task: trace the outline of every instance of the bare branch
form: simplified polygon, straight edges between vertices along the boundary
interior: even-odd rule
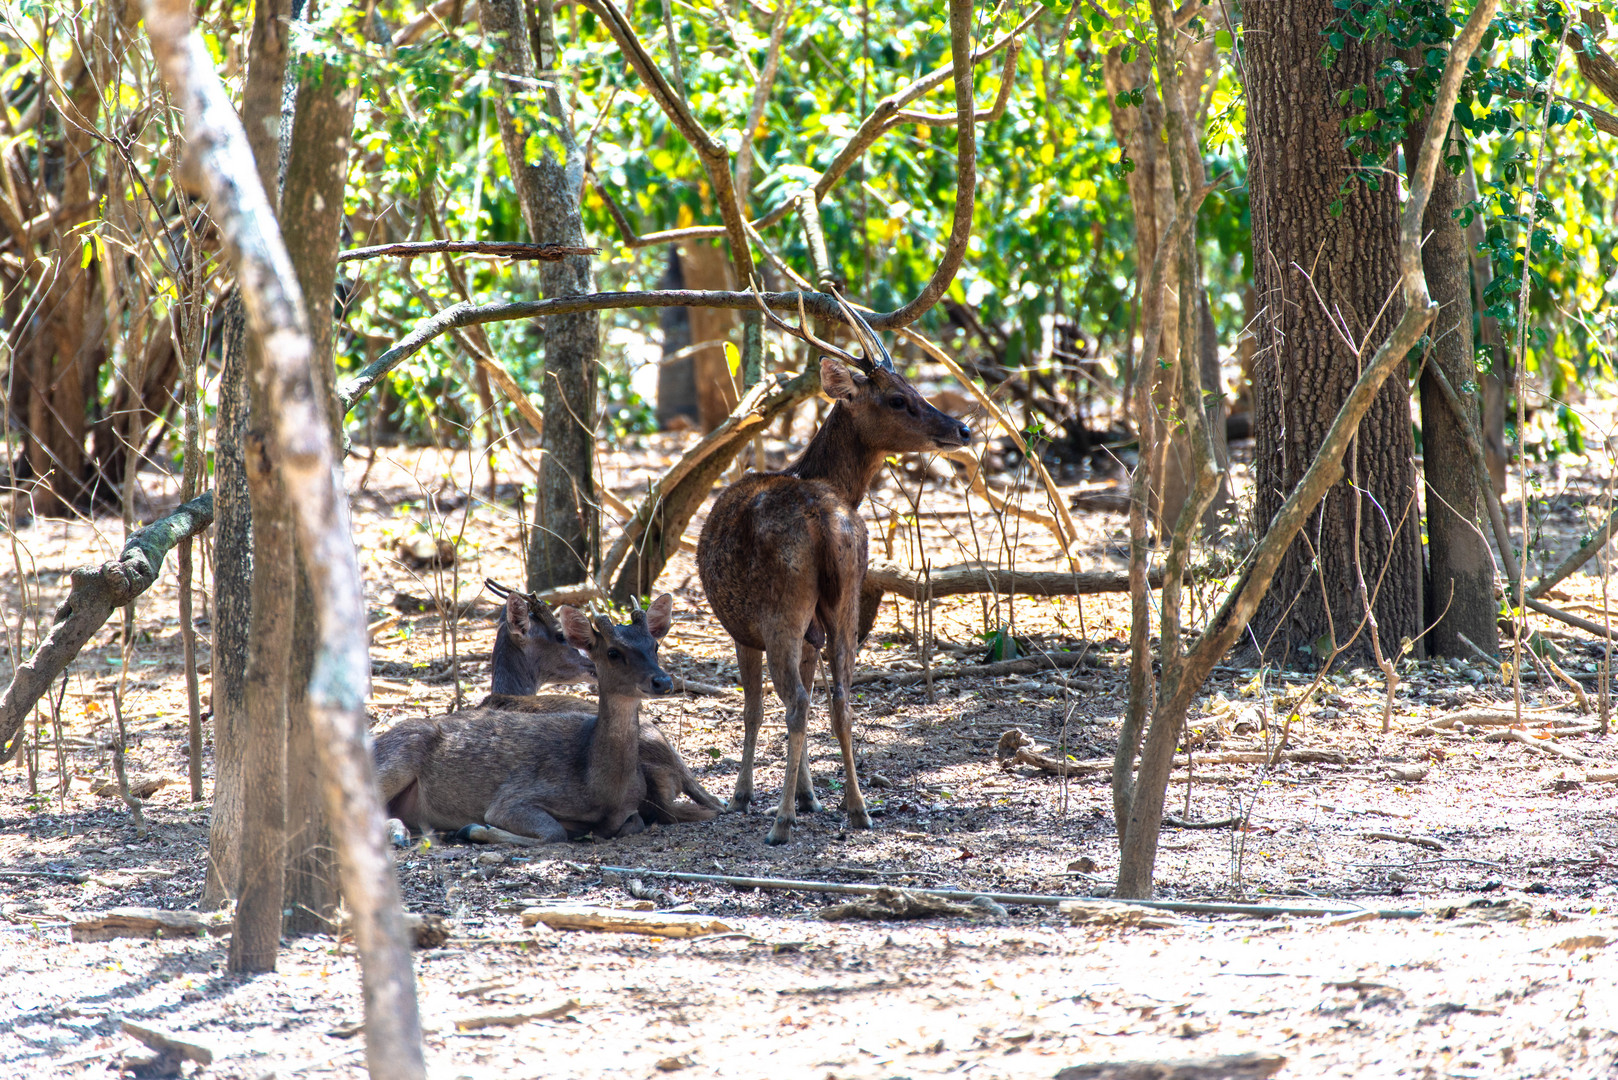
[[[393,243],[345,250],[338,255],[338,263],[387,257],[412,258],[416,256],[443,253],[463,253],[492,255],[515,260],[558,261],[573,255],[593,255],[598,253],[599,248],[513,242],[465,241],[434,240],[428,241]]]

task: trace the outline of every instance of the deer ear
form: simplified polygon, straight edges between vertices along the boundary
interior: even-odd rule
[[[573,606],[561,606],[556,612],[569,645],[586,652],[590,651],[595,645],[595,631],[585,613]]]
[[[508,631],[516,637],[527,637],[529,632],[530,613],[526,597],[516,592],[511,592],[506,596],[505,612]]]
[[[844,400],[851,399],[860,385],[866,381],[864,376],[852,370],[838,360],[823,355],[820,360],[821,370],[822,388],[827,395],[835,400]]]
[[[653,601],[646,612],[646,627],[653,637],[660,640],[665,636],[671,627],[673,597],[665,592]]]

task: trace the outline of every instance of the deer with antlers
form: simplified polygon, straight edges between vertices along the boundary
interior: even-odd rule
[[[781,800],[765,842],[775,845],[787,842],[798,810],[820,811],[806,757],[806,725],[818,655],[823,647],[828,661],[831,722],[842,752],[848,822],[855,828],[871,827],[856,773],[847,695],[857,647],[860,595],[868,563],[867,530],[858,509],[884,459],[893,453],[955,450],[971,442],[968,426],[932,406],[895,368],[885,346],[861,314],[832,291],[844,316],[861,340],[864,356],[856,356],[815,338],[804,319],[795,329],[765,311],[772,324],[819,347],[822,388],[835,402],[824,423],[804,451],[781,471],[749,474],[720,493],[699,537],[697,556],[699,573],[713,611],[735,642],[744,697],[744,749],[730,810],[744,812],[753,796],[753,763],[762,715],[762,668],[767,659],[776,693],[787,709],[787,759]]]

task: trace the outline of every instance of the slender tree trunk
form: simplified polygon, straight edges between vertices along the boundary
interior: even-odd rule
[[[259,343],[249,335],[248,351],[252,361],[252,416],[246,450],[247,477],[252,506],[253,544],[252,610],[249,657],[245,683],[245,713],[242,773],[247,783],[239,841],[240,857],[238,900],[229,955],[229,970],[247,972],[274,970],[282,929],[286,856],[287,740],[287,702],[295,584],[292,522],[281,478]]]
[[[1429,333],[1432,344],[1420,382],[1429,565],[1426,622],[1433,627],[1427,639],[1432,653],[1446,657],[1471,656],[1463,637],[1492,654],[1497,650],[1497,607],[1494,597],[1494,566],[1490,548],[1479,526],[1485,504],[1466,438],[1467,429],[1479,424],[1472,331],[1471,270],[1464,231],[1452,215],[1460,203],[1458,179],[1446,168],[1439,168],[1424,218],[1423,268],[1432,300],[1441,306]],[[1462,402],[1467,414],[1456,416],[1437,381],[1440,370]],[[1425,129],[1407,139],[1406,156],[1412,167]]]
[[[599,514],[593,476],[596,400],[596,369],[599,359],[599,315],[590,311],[546,319],[540,479],[527,562],[527,584],[532,590],[582,582],[599,560]],[[582,246],[584,242],[580,201],[584,162],[556,85],[546,84],[544,110],[533,108],[531,94],[517,96],[509,80],[496,79],[501,97],[496,109],[502,140],[532,241]],[[499,71],[531,81],[538,70],[554,68],[557,57],[550,0],[536,0],[531,9],[533,41],[538,47],[537,67],[519,0],[484,0],[478,10]],[[575,255],[563,261],[542,263],[539,272],[543,295],[551,298],[595,291],[589,258]]]
[[[305,76],[297,92],[290,152],[281,199],[281,220],[300,222],[300,227],[286,232],[288,250],[307,306],[316,385],[326,398],[334,445],[341,446],[342,410],[336,403],[333,349],[333,301],[347,170],[358,90],[338,69],[329,66]],[[318,650],[319,630],[303,551],[298,556],[292,671],[288,692],[287,779],[287,933],[328,931],[335,921],[338,890],[329,823],[325,820],[317,750],[309,712],[308,688]]]
[[[1320,64],[1321,32],[1338,14],[1330,0],[1267,1],[1244,7],[1248,77],[1248,129],[1255,279],[1261,309],[1254,377],[1256,526],[1262,533],[1317,454],[1323,437],[1363,366],[1400,316],[1396,185],[1383,180],[1377,192],[1358,182],[1339,195],[1344,179],[1362,175],[1344,147],[1341,87],[1374,83],[1381,54],[1351,41],[1329,70]],[[1385,383],[1360,428],[1347,474],[1360,477],[1360,494],[1340,480],[1287,553],[1250,627],[1256,645],[1272,660],[1321,659],[1343,644],[1361,620],[1366,599],[1357,586],[1356,541],[1368,588],[1376,589],[1375,611],[1384,643],[1420,635],[1422,616],[1422,568],[1407,377],[1396,374]],[[1369,655],[1368,634],[1352,650]],[[1355,498],[1361,499],[1357,538]]]
[[[248,489],[246,453],[250,413],[245,314],[238,294],[233,293],[225,307],[224,354],[216,429],[215,472],[216,511],[214,537],[215,598],[210,686],[214,721],[215,775],[207,877],[201,904],[213,910],[235,896],[241,869],[240,834],[247,775],[242,762],[246,737],[246,682],[252,614],[253,546],[251,501]],[[264,191],[277,191],[280,122],[287,51],[290,0],[265,0],[255,6],[247,77],[243,92],[242,121]]]

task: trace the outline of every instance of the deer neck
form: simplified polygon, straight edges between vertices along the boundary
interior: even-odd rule
[[[598,717],[587,760],[587,785],[599,793],[613,794],[622,789],[624,778],[639,770],[638,746],[639,738],[638,711],[641,702],[637,696],[600,694],[598,698]]]
[[[855,509],[865,496],[886,455],[881,449],[871,447],[860,434],[853,419],[844,406],[840,402],[833,407],[822,426],[800,456],[783,470],[783,475],[824,481],[840,495],[847,506]]]

